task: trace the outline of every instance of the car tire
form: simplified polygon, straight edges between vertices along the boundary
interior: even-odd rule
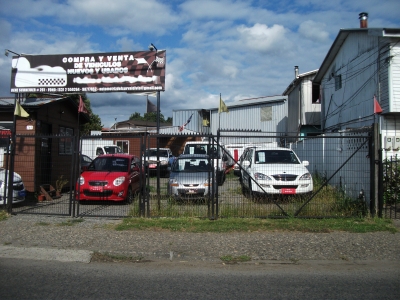
[[[253,192],[252,187],[252,182],[250,178],[249,180],[248,187],[249,187],[248,191],[249,195],[249,198],[253,200],[254,200],[255,196],[255,192]]]
[[[134,200],[134,194],[131,188],[129,188],[128,191],[127,196],[125,200],[125,203],[128,204],[132,204]]]
[[[224,172],[221,172],[221,174],[218,179],[218,186],[222,186],[225,181],[226,177]]]

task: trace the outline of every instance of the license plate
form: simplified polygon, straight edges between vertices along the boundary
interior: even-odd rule
[[[296,194],[296,189],[292,188],[282,188],[281,190],[281,194]]]
[[[197,192],[197,190],[195,189],[189,189],[187,192],[187,194],[196,194]]]
[[[91,186],[90,191],[99,192],[103,192],[103,187],[101,186],[95,186],[93,187],[92,188]]]
[[[21,198],[25,197],[26,195],[26,191],[18,191],[18,197]]]
[[[149,168],[157,168],[157,165],[155,164],[151,164],[150,163]]]

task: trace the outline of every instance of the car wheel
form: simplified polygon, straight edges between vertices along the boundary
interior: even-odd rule
[[[126,200],[125,199],[126,204],[129,204],[133,203],[134,199],[134,195],[131,188],[129,188],[128,191],[127,195]]]
[[[225,180],[225,174],[223,171],[221,175],[218,179],[218,186],[222,186]]]
[[[242,182],[244,181],[240,181],[242,193],[244,195],[246,195],[247,189],[244,183]]]
[[[249,180],[248,187],[249,187],[248,191],[249,193],[249,197],[250,199],[254,199],[255,192],[253,192],[252,187],[252,182],[250,178]]]

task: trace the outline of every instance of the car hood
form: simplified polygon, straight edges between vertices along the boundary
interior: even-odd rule
[[[180,172],[178,173],[171,173],[170,175],[170,179],[176,179],[179,183],[184,184],[201,184],[208,180],[208,179],[210,175],[210,179],[212,178],[212,174],[208,175],[208,173],[206,172]]]
[[[301,164],[254,164],[252,168],[253,169],[253,173],[258,172],[268,175],[269,173],[270,175],[277,174],[287,174],[302,175],[305,173],[309,172],[305,166]]]
[[[5,181],[6,176],[8,177],[9,172],[7,171],[9,170],[1,169],[0,172],[0,179],[1,181]],[[13,182],[14,180],[14,182],[18,182],[22,180],[20,175],[19,174],[14,172]]]
[[[96,171],[90,171],[88,172],[84,172],[80,175],[83,176],[85,179],[85,181],[111,181],[118,177],[127,176],[127,173],[125,172],[116,172]]]

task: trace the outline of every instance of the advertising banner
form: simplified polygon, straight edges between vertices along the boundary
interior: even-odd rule
[[[72,93],[119,92],[140,93],[160,91],[165,91],[165,76],[166,50],[158,51],[119,52],[109,53],[70,54],[54,55],[28,55],[14,56],[12,60],[11,93]]]

